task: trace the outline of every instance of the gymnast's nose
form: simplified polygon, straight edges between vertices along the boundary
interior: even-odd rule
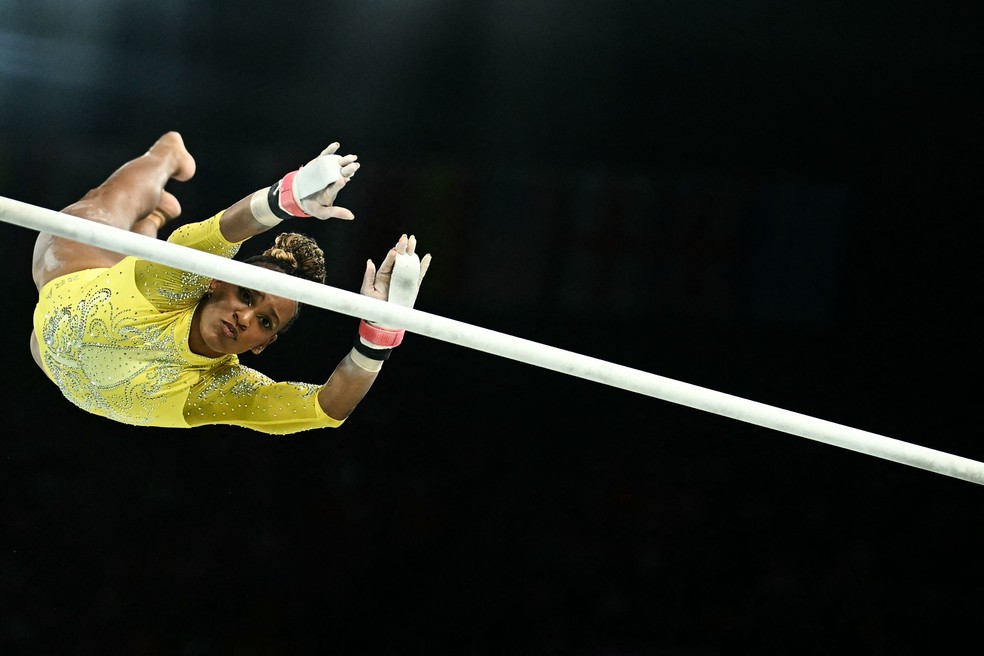
[[[249,326],[253,318],[253,312],[249,308],[236,312],[233,317],[240,330],[246,330]]]

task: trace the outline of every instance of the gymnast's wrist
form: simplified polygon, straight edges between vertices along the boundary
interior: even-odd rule
[[[301,208],[295,196],[294,189],[294,179],[299,171],[292,171],[284,176],[281,180],[266,189],[255,192],[251,198],[250,207],[254,217],[259,223],[271,227],[276,226],[284,220],[294,218],[307,218],[311,216]]]
[[[285,219],[291,217],[279,207],[274,190],[276,185],[256,191],[251,197],[250,202],[250,210],[255,220],[264,226],[273,227],[279,224]]]
[[[364,370],[371,372],[377,372],[381,370],[385,358],[381,359],[379,354],[358,342],[359,338],[356,338],[356,343],[348,354],[355,365]],[[386,358],[390,349],[385,349],[386,353]],[[364,354],[369,351],[369,355]]]
[[[382,363],[389,359],[394,347],[401,343],[405,331],[387,329],[376,326],[363,319],[360,323],[359,332],[355,338],[350,356],[355,364],[368,371],[380,371]]]
[[[368,347],[378,349],[395,347],[402,343],[405,333],[405,329],[390,329],[381,327],[365,319],[360,321],[358,334],[361,342]]]

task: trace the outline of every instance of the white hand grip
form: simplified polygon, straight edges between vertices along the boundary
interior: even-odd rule
[[[397,254],[389,286],[388,302],[407,307],[413,307],[420,283],[420,261],[417,254]]]
[[[330,185],[342,178],[340,162],[341,157],[337,155],[322,155],[300,169],[293,180],[295,198],[299,201],[322,191]]]

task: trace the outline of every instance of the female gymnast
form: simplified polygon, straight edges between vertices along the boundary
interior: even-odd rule
[[[237,356],[248,351],[259,355],[293,324],[301,307],[297,301],[209,278],[42,232],[36,240],[32,273],[39,292],[30,344],[35,361],[69,401],[88,412],[129,425],[181,428],[220,424],[240,426],[272,435],[342,425],[369,391],[391,350],[401,342],[404,332],[362,320],[353,346],[323,384],[280,382],[240,363]],[[334,204],[337,195],[361,166],[355,155],[336,156],[339,143],[332,143],[313,161],[204,221],[183,225],[173,232],[167,241],[232,259],[244,241],[269,230],[287,219],[355,219],[352,211]],[[95,221],[154,237],[165,224],[182,213],[177,198],[163,188],[170,180],[187,181],[195,174],[196,163],[178,132],[165,133],[144,154],[122,165],[107,180],[61,212],[77,219]],[[403,234],[377,267],[368,259],[360,294],[411,307],[431,260],[430,255],[417,257],[415,236]],[[267,250],[244,261],[255,265],[323,284],[325,277],[324,254],[314,239],[298,232],[280,233]]]

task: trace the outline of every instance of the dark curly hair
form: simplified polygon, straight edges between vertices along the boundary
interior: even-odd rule
[[[262,266],[280,271],[289,275],[324,284],[326,273],[324,253],[314,238],[300,233],[286,232],[278,235],[271,246],[260,254],[251,256],[243,261],[247,263]],[[296,320],[300,313],[302,305],[299,301],[297,310],[292,318],[283,324],[278,332],[285,332]]]

